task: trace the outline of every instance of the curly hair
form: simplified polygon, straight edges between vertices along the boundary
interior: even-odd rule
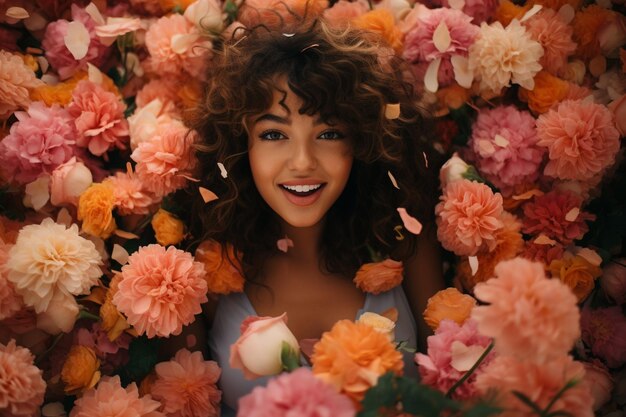
[[[311,27],[293,34],[285,34],[262,27],[246,31],[225,44],[210,69],[203,101],[199,106],[194,125],[202,140],[197,146],[201,185],[216,193],[220,199],[207,204],[197,197],[191,208],[190,228],[197,241],[212,239],[233,245],[246,278],[254,281],[262,268],[263,260],[276,251],[276,241],[282,237],[278,218],[255,188],[247,156],[249,135],[244,121],[251,115],[260,114],[271,106],[274,92],[278,90],[276,77],[286,78],[288,88],[302,100],[301,114],[318,115],[325,121],[340,120],[352,138],[354,162],[346,187],[327,214],[320,244],[322,270],[352,277],[361,264],[369,260],[372,249],[384,256],[404,259],[415,251],[416,237],[404,231],[402,242],[398,240],[398,225],[402,224],[396,208],[404,207],[424,223],[432,223],[437,184],[432,165],[428,170],[429,146],[422,116],[412,84],[407,78],[408,71],[403,61],[386,48],[374,34],[354,29],[333,30],[318,20]],[[401,117],[391,118],[385,115],[387,105],[400,103]],[[221,177],[218,163],[223,163],[229,175]],[[389,173],[397,180],[398,189],[391,184]]]

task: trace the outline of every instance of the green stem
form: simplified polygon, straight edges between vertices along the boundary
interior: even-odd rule
[[[494,347],[494,341],[492,340],[488,346],[475,363],[459,380],[446,392],[445,396],[450,398],[457,388],[460,386],[471,376],[484,360]]]
[[[562,395],[569,389],[575,386],[579,381],[572,379],[565,384],[555,395],[542,413],[542,416],[548,416],[551,408]]]

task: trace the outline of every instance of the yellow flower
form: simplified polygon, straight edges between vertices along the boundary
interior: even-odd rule
[[[394,321],[384,316],[371,312],[365,312],[358,318],[357,322],[366,324],[371,326],[379,332],[388,336],[392,342],[395,340],[395,335],[394,331],[396,324]]]
[[[585,299],[593,289],[595,285],[595,279],[602,275],[602,268],[592,264],[583,257],[566,252],[562,259],[553,260],[549,266],[549,270],[553,278],[557,278],[567,285],[577,297],[579,302]]]
[[[110,281],[110,287],[106,293],[104,300],[100,308],[99,314],[102,320],[101,325],[102,329],[107,332],[108,339],[112,342],[116,340],[122,333],[131,327],[124,316],[119,311],[112,301],[114,295],[117,290],[117,286],[122,277],[118,274]]]
[[[184,236],[184,225],[182,221],[167,211],[160,208],[157,213],[153,217],[151,221],[152,228],[155,232],[155,236],[158,243],[163,246],[175,245],[181,242]]]
[[[211,240],[206,240],[200,244],[195,253],[195,260],[204,264],[205,276],[209,293],[218,294],[226,294],[243,291],[245,281],[240,272],[241,266],[237,263],[237,259],[232,245],[226,243],[226,251],[224,251],[222,245],[215,241]],[[235,261],[236,265],[231,264]]]
[[[100,238],[106,239],[116,230],[117,226],[113,217],[112,213],[114,206],[115,200],[113,188],[107,184],[95,183],[82,193],[79,199],[78,210],[78,220],[82,220],[82,230],[87,233]]]
[[[469,318],[471,312],[476,304],[476,300],[472,297],[461,293],[455,288],[448,288],[438,292],[428,300],[426,310],[423,312],[425,321],[431,329],[436,330],[442,320],[447,319],[452,320],[461,325]]]
[[[101,375],[99,370],[100,362],[97,358],[95,353],[91,348],[80,345],[74,345],[71,349],[61,371],[61,379],[65,385],[64,392],[69,395],[74,395],[82,392],[95,386],[99,380]]]

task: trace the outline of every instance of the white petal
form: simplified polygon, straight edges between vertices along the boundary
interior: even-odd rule
[[[479,345],[475,345],[467,346],[458,340],[451,343],[451,366],[456,370],[460,372],[465,372],[470,370],[478,360],[484,352],[486,348]]]
[[[217,164],[220,170],[221,175],[223,178],[227,178],[228,174],[226,169],[222,162],[218,162]]]
[[[569,4],[565,4],[559,9],[558,14],[559,17],[564,23],[569,24],[574,19],[575,15],[575,11],[573,7]]]
[[[430,63],[427,69],[426,73],[424,77],[424,84],[426,89],[431,92],[437,92],[438,88],[438,72],[441,61],[441,58],[437,58]]]
[[[464,8],[465,4],[465,0],[450,0],[448,1],[450,9],[461,10]]]
[[[116,261],[121,265],[125,265],[127,262],[130,255],[129,254],[122,246],[118,244],[114,244],[111,256],[111,260],[112,259]]]
[[[97,24],[98,25],[104,25],[105,23],[105,19],[104,19],[96,5],[92,2],[85,8],[85,10],[92,18]]]
[[[475,256],[469,256],[468,259],[472,274],[472,276],[474,276],[478,270],[479,264],[478,258]]]
[[[450,46],[451,42],[451,38],[449,30],[444,20],[442,20],[439,24],[435,30],[433,34],[433,42],[435,46],[439,52],[445,52]]]
[[[580,209],[578,207],[574,207],[566,213],[565,218],[566,221],[570,222],[574,222],[578,217],[580,213]]]
[[[96,84],[102,84],[103,80],[103,75],[101,71],[91,63],[88,63],[88,80]]]
[[[73,21],[68,24],[67,31],[64,40],[65,45],[75,59],[79,60],[85,57],[88,51],[90,42],[90,38],[88,30],[81,22]]]
[[[540,5],[534,5],[529,11],[525,13],[523,17],[520,19],[520,23],[522,23],[529,19],[538,13],[542,8],[542,6]]]
[[[25,19],[29,17],[29,15],[28,11],[21,7],[17,7],[13,6],[15,7],[9,7],[6,11],[6,16],[15,19],[22,20],[20,19]]]
[[[473,80],[473,72],[469,68],[469,62],[468,58],[458,55],[453,55],[451,58],[451,64],[452,64],[455,76],[455,79],[460,86],[466,88],[471,88]]]
[[[194,34],[177,34],[172,37],[170,44],[172,51],[178,54],[182,54],[189,50],[192,46],[198,39],[200,35]]]
[[[496,134],[494,140],[495,144],[503,148],[506,148],[510,143],[507,139],[502,136],[498,134]]]

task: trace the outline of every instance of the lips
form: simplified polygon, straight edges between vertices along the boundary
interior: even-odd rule
[[[313,184],[301,184],[303,183],[295,184],[296,183],[288,184],[290,183],[279,184],[280,188],[288,200],[293,204],[300,206],[307,206],[313,204],[320,196],[322,191],[326,184],[320,182]]]

